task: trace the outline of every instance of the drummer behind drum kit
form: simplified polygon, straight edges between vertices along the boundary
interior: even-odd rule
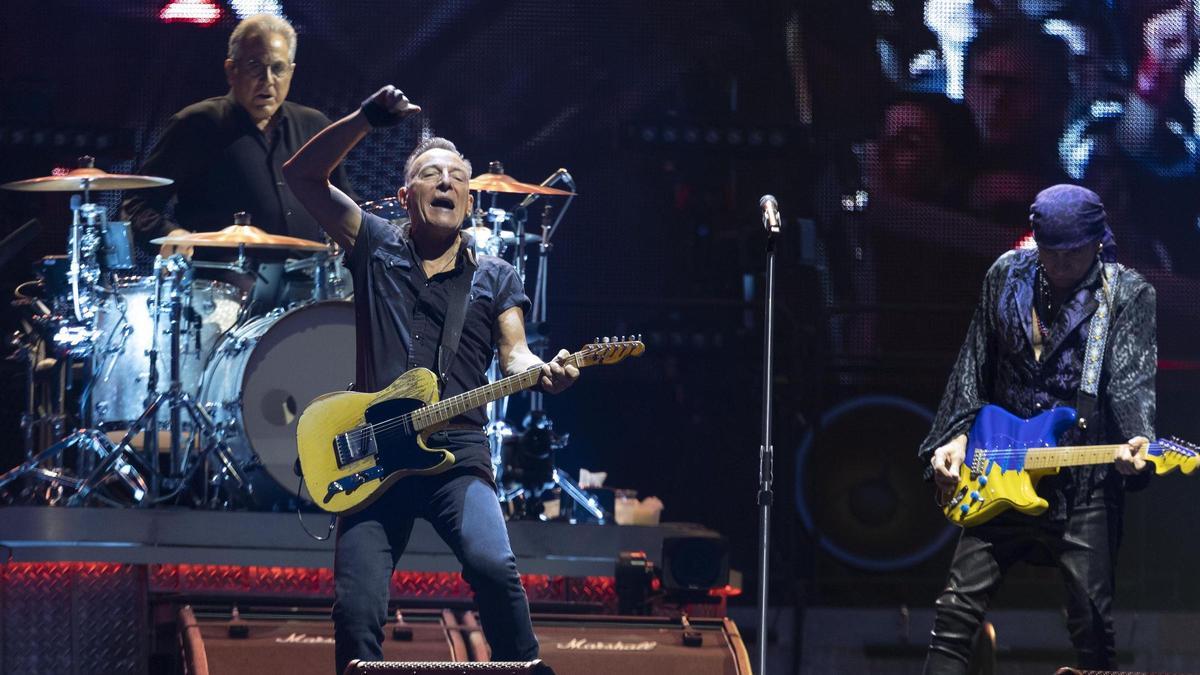
[[[2,184],[6,190],[74,193],[66,256],[47,256],[34,265],[39,280],[19,285],[14,306],[24,311],[24,328],[13,342],[28,363],[27,409],[22,419],[26,461],[0,476],[0,490],[9,501],[152,506],[161,502],[215,508],[285,509],[310,503],[295,474],[297,418],[309,401],[324,393],[347,389],[354,376],[355,325],[349,278],[336,245],[268,233],[250,224],[249,214],[234,214],[234,223],[224,229],[159,238],[151,243],[195,250],[195,260],[178,253],[155,258],[151,275],[135,276],[130,224],[108,220],[105,208],[90,201],[92,191],[145,189],[171,184],[170,178],[105,173],[86,156],[74,172]],[[488,210],[477,209],[467,229],[478,252],[507,257],[525,279],[527,244],[538,244],[538,270],[528,331],[536,354],[545,351],[546,269],[551,237],[575,194],[549,185],[572,179],[561,169],[539,185],[516,182],[494,161],[489,172],[471,181],[471,188],[491,196]],[[502,403],[489,405],[489,435],[498,479],[506,468],[503,448],[513,440]],[[547,204],[538,234],[525,232],[525,209],[543,194],[568,196],[553,222]],[[262,303],[265,271],[282,255],[289,257],[282,270],[304,294],[277,292]],[[363,209],[396,222],[406,214],[394,198],[364,203]],[[604,516],[557,470],[553,481],[601,520]],[[502,496],[516,500],[552,487],[515,484],[510,479]],[[498,194],[527,195],[512,212],[497,207]],[[67,421],[76,422],[74,432],[63,434]],[[537,393],[529,409],[542,408]],[[65,392],[79,389],[73,402]]]

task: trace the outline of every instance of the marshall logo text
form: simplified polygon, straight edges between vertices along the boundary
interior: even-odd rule
[[[575,638],[565,642],[556,643],[557,650],[572,651],[651,651],[657,648],[657,641],[630,642],[616,641],[610,642],[589,640],[582,638]]]
[[[334,644],[334,639],[331,637],[315,636],[311,636],[301,633],[292,633],[286,637],[279,637],[275,638],[275,642],[285,644]]]

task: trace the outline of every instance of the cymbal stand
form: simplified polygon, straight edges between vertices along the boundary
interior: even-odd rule
[[[167,477],[172,491],[163,494],[162,476],[153,469],[150,496],[141,503],[148,506],[174,499],[183,491],[199,467],[205,465],[213,454],[222,467],[222,472],[230,476],[239,490],[247,490],[248,484],[220,430],[206,411],[182,390],[180,366],[182,313],[190,293],[190,264],[181,254],[175,254],[164,261],[156,260],[156,272],[162,269],[173,279],[166,303],[169,315],[170,342],[169,371],[170,382],[167,391],[157,392],[157,354],[156,340],[151,346],[148,394],[154,398],[126,432],[113,453],[106,457],[83,482],[67,505],[82,505],[112,469],[116,461],[123,458],[141,462],[131,445],[132,439],[144,432],[144,444],[147,449],[147,464],[157,469],[157,412],[164,404],[168,406],[170,445],[170,462]],[[192,423],[193,433],[198,433],[203,449],[195,458],[190,451],[196,445],[194,436],[190,436],[186,451],[180,441],[183,434],[182,415],[186,411]],[[154,328],[157,337],[161,303],[156,302]],[[161,273],[156,273],[157,283],[156,298],[161,299]]]
[[[128,487],[132,500],[136,503],[142,502],[147,492],[145,477],[151,472],[136,456],[122,456],[103,432],[93,428],[82,428],[0,476],[0,490],[17,479],[26,475],[50,483],[50,490],[68,488],[78,490],[67,503],[72,504],[88,480],[70,476],[57,469],[42,465],[73,447],[96,454],[101,461],[100,466],[113,466],[112,471],[103,476],[97,476],[91,486],[91,490],[115,480],[123,483]],[[95,493],[96,499],[118,507],[120,503],[100,493]]]
[[[541,231],[536,268],[536,278],[530,315],[526,324],[538,327],[538,336],[530,346],[532,351],[543,359],[549,342],[543,329],[548,323],[548,315],[547,291],[548,285],[548,264],[553,246],[552,237],[575,198],[575,194],[571,194],[566,199],[551,224],[550,217],[552,209],[550,204],[546,204],[542,212]],[[575,183],[566,169],[560,169],[541,185],[550,187],[561,180],[571,188],[572,193],[576,192]],[[543,395],[540,391],[530,390],[530,410],[542,410]],[[528,207],[540,196],[531,195],[522,202],[521,207]],[[519,242],[523,233],[518,235]]]

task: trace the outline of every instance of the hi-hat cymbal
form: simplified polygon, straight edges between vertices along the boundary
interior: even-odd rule
[[[81,167],[60,176],[47,176],[0,184],[0,188],[17,191],[38,192],[81,192],[85,190],[101,191],[108,190],[126,190],[159,187],[174,183],[172,179],[160,177],[122,174],[113,174],[91,167]]]
[[[247,248],[300,250],[305,251],[327,250],[327,245],[316,241],[281,235],[272,235],[257,227],[250,225],[232,225],[215,232],[202,232],[162,237],[152,240],[151,243],[157,245],[167,244],[177,246],[236,248],[243,245]]]
[[[471,179],[470,184],[470,189],[488,192],[518,194],[565,195],[573,195],[574,193],[564,190],[535,184],[523,183],[508,175],[501,173],[488,172]]]

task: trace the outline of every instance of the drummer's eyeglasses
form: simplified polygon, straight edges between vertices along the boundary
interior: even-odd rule
[[[290,63],[282,61],[276,61],[268,65],[260,62],[254,59],[246,59],[239,62],[240,67],[244,68],[246,73],[257,79],[261,79],[266,77],[268,71],[277,79],[281,79],[289,75],[294,67],[294,63]]]

